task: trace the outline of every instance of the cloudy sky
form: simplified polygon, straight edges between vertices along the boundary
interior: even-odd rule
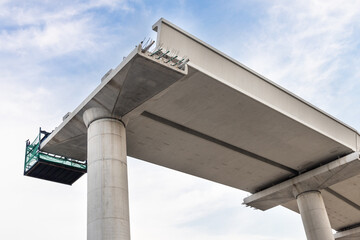
[[[360,129],[360,110],[358,106],[360,96],[357,92],[360,88],[360,2],[349,0],[343,2],[330,0],[274,1],[259,0],[249,1],[195,1],[95,0],[91,1],[73,0],[54,1],[46,0],[0,0],[0,89],[1,145],[2,159],[0,179],[0,239],[54,240],[73,239],[86,239],[86,177],[82,178],[71,187],[22,176],[25,146],[25,139],[34,139],[40,126],[50,131],[60,124],[63,115],[72,110],[98,85],[102,76],[111,68],[116,67],[127,54],[144,38],[157,36],[150,28],[159,18],[163,17],[284,87],[355,128]],[[281,207],[264,212],[246,208],[240,203],[248,193],[130,158],[128,162],[130,196],[131,232],[133,240],[181,240],[185,239],[200,240],[296,240],[305,239],[300,216]]]

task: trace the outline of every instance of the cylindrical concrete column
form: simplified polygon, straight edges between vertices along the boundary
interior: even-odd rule
[[[297,202],[303,223],[306,234],[308,240],[334,240],[334,238],[329,220],[321,194],[319,191],[308,191],[302,193],[297,196]]]
[[[88,164],[87,177],[88,181],[87,210],[87,240],[130,240],[129,209],[127,172],[126,135],[125,127],[121,121],[108,117],[103,110],[95,109],[91,109],[84,113],[84,121],[88,128],[88,137],[87,154]]]

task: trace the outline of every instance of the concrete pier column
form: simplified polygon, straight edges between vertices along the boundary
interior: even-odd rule
[[[334,240],[334,238],[329,220],[321,194],[319,191],[308,191],[301,193],[296,197],[298,206],[301,216],[306,234],[308,240]]]
[[[118,119],[111,118],[108,112],[100,108],[93,108],[86,110],[83,116],[85,124],[88,128],[87,161],[88,161],[87,180],[87,240],[130,240],[129,207],[128,192],[126,138],[126,133],[124,124]]]

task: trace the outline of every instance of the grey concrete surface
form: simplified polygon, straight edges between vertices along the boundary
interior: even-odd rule
[[[297,196],[297,201],[303,223],[306,235],[308,240],[335,240],[333,235],[328,217],[321,193],[318,191],[308,191],[302,193]]]
[[[117,119],[111,118],[111,114],[99,108],[91,108],[84,112],[84,121],[88,127],[88,172],[87,176],[88,180],[87,201],[87,240],[130,240],[129,202],[128,195],[127,161],[126,146],[126,131],[122,122]]]

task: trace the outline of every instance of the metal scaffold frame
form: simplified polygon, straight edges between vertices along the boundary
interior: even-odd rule
[[[51,134],[40,129],[38,135],[33,142],[26,140],[26,145],[24,167],[24,175],[52,181],[71,185],[87,171],[87,162],[73,159],[45,152],[41,150],[41,143]]]

